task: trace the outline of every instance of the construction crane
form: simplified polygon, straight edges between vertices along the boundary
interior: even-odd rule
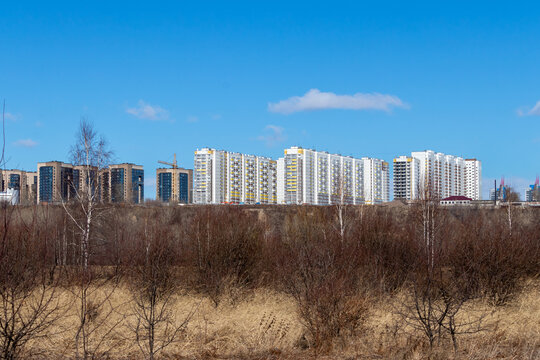
[[[178,169],[178,166],[176,158],[176,153],[174,153],[173,156],[173,161],[172,163],[163,161],[158,161],[158,163],[166,165],[172,166],[173,169]]]

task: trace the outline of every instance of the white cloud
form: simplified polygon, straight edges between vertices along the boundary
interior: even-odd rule
[[[214,120],[218,120],[222,118],[222,115],[220,114],[214,114],[210,117]]]
[[[21,139],[14,142],[15,147],[16,146],[30,148],[37,146],[38,144],[37,142],[33,140],[28,138],[29,139]]]
[[[156,105],[152,105],[147,103],[140,99],[137,107],[129,108],[126,109],[126,112],[137,117],[137,118],[151,120],[155,121],[160,120],[166,120],[169,116],[169,112],[161,107]]]
[[[520,116],[540,116],[540,101],[538,101],[531,109],[523,108],[517,110],[517,114]]]
[[[188,116],[187,121],[191,123],[195,123],[199,121],[198,117],[196,116]]]
[[[274,125],[267,125],[264,129],[265,134],[257,137],[257,140],[265,142],[266,145],[270,147],[274,146],[285,141],[286,137],[284,133],[284,128]]]
[[[7,112],[5,112],[4,115],[5,120],[16,121],[20,118],[20,115]]]
[[[340,95],[330,92],[322,92],[317,89],[310,89],[307,93],[302,96],[294,96],[276,103],[268,103],[268,111],[286,114],[302,111],[330,109],[339,109],[362,110],[368,109],[389,111],[394,107],[406,108],[409,106],[396,96],[376,93],[358,93],[351,95]]]

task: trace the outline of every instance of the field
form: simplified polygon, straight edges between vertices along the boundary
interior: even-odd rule
[[[93,221],[88,266],[84,266],[80,232],[74,220],[85,219],[74,207],[67,210],[59,206],[3,209],[0,305],[0,333],[2,358],[63,359],[81,358],[134,359],[307,359],[311,358],[334,359],[540,359],[540,216],[536,209],[446,209],[430,204],[407,207],[209,207],[102,207]]]
[[[531,282],[513,302],[503,307],[495,307],[482,302],[475,303],[463,316],[476,316],[479,312],[487,314],[484,325],[485,330],[472,335],[463,336],[459,350],[454,354],[452,346],[446,339],[432,351],[427,348],[422,335],[404,325],[395,311],[404,296],[399,293],[383,302],[374,300],[369,310],[367,323],[354,335],[336,341],[330,353],[320,354],[308,349],[301,343],[306,331],[298,317],[294,300],[286,295],[271,290],[259,289],[245,296],[241,301],[233,304],[226,300],[217,307],[206,298],[195,295],[179,296],[174,302],[174,311],[178,319],[183,319],[193,310],[189,324],[176,342],[166,349],[161,356],[165,358],[189,358],[200,359],[215,358],[256,359],[275,358],[291,359],[306,358],[415,359],[424,359],[430,354],[433,359],[536,359],[540,357],[540,290],[537,283]],[[116,289],[111,303],[120,312],[113,315],[103,327],[107,329],[122,318],[121,323],[101,347],[101,351],[111,358],[122,359],[142,358],[130,326],[134,323],[133,314],[130,317],[129,294],[122,288]],[[68,315],[49,331],[52,335],[36,343],[29,344],[27,351],[35,357],[54,359],[69,358],[76,352],[73,342],[74,335],[64,329],[70,329]]]

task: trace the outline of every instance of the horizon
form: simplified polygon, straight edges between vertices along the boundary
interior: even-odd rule
[[[170,161],[176,152],[179,166],[193,169],[193,151],[204,146],[277,159],[285,148],[296,146],[349,156],[381,158],[391,165],[393,158],[425,149],[466,158],[476,158],[482,162],[482,199],[487,199],[494,180],[502,179],[519,192],[521,199],[540,171],[540,134],[535,126],[540,120],[540,99],[537,37],[540,33],[540,23],[535,15],[540,5],[511,6],[504,2],[435,4],[428,2],[370,4],[286,2],[258,3],[243,2],[169,3],[158,6],[135,2],[94,2],[90,4],[58,3],[54,5],[30,1],[4,5],[4,20],[0,25],[5,55],[1,59],[0,99],[6,102],[6,168],[36,169],[37,163],[54,159],[69,163],[68,153],[81,118],[85,116],[108,141],[119,162],[131,162],[145,167],[145,197],[154,198],[157,160]],[[393,169],[390,165],[390,192],[393,200]]]

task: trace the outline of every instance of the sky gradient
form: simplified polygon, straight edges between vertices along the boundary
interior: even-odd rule
[[[540,171],[540,5],[533,2],[370,2],[209,2],[43,2],[18,1],[3,4],[0,25],[0,99],[6,101],[6,167],[35,170],[37,162],[55,160],[66,161],[81,117],[87,117],[108,140],[118,162],[133,162],[145,166],[145,197],[155,198],[155,172],[158,160],[171,161],[175,152],[182,167],[193,168],[193,151],[204,146],[278,158],[286,147],[299,146],[359,157],[378,157],[390,162],[394,157],[427,149],[482,160],[485,198],[494,179],[504,178],[522,193]]]

